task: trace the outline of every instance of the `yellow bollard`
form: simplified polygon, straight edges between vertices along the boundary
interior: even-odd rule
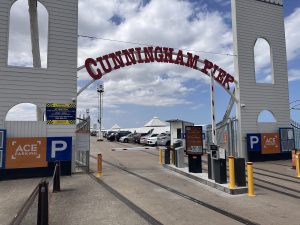
[[[97,176],[98,178],[102,176],[102,154],[98,154],[97,162],[98,166]]]
[[[253,197],[255,196],[254,192],[254,188],[253,173],[253,163],[251,162],[247,162],[247,168],[248,184],[248,195],[249,197]]]
[[[234,162],[234,158],[233,156],[229,156],[228,158],[229,162],[229,189],[235,189],[236,186],[235,181],[235,173]]]
[[[173,148],[171,152],[172,154],[171,153],[172,157],[172,163],[174,166],[175,162],[175,152]]]
[[[171,164],[174,164],[174,152],[172,148],[170,150]]]
[[[162,166],[163,163],[163,151],[161,148],[159,151],[159,161]]]
[[[300,178],[300,153],[297,153],[296,156],[296,165],[297,177]]]

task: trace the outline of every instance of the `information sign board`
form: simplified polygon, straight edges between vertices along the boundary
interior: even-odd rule
[[[52,103],[48,103],[46,106],[46,112],[47,124],[62,125],[75,124],[76,122],[76,104],[53,103]]]
[[[186,129],[186,148],[187,154],[203,154],[203,139],[202,126],[187,126]]]
[[[5,168],[7,169],[26,168],[45,167],[49,166],[46,160],[46,137],[38,137],[36,138],[7,138],[6,158],[5,163]]]

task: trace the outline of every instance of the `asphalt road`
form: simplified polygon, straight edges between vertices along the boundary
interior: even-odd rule
[[[111,151],[112,148],[120,147],[128,149],[133,144],[126,144],[114,142],[97,142],[95,138],[91,138],[91,156],[90,160],[91,174],[80,173],[67,177],[62,177],[61,182],[62,191],[58,193],[53,193],[49,195],[50,205],[49,212],[51,225],[87,224],[91,225],[106,224],[130,225],[155,224],[181,224],[188,225],[203,224],[207,225],[212,224],[254,224],[279,225],[283,224],[300,225],[300,215],[299,210],[300,202],[300,179],[295,178],[295,171],[290,169],[288,161],[261,163],[254,164],[255,189],[256,197],[251,198],[246,195],[231,196],[215,189],[210,188],[195,181],[164,168],[159,164],[158,153],[156,149],[133,151],[128,150],[120,151]],[[34,188],[40,179],[23,179],[25,180],[5,181],[0,181],[0,225],[8,224]],[[37,200],[30,209],[23,221],[23,225],[36,224]],[[103,156],[103,174],[102,178],[96,178],[95,173],[97,166],[95,156],[101,152]],[[205,162],[202,168],[206,168]]]

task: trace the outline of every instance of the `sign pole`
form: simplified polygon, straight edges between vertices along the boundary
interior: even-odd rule
[[[99,126],[98,141],[102,141],[101,129],[102,127],[102,116],[103,106],[102,108],[103,104],[103,96],[104,88],[102,84],[100,84],[97,89],[97,91],[99,94],[99,105],[98,120]]]

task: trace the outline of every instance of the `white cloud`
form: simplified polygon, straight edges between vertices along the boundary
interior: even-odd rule
[[[300,69],[293,69],[289,70],[289,81],[293,81],[300,80]]]
[[[287,50],[287,54],[288,60],[291,60],[299,56],[300,52],[300,28],[299,30],[300,24],[300,8],[297,8],[292,14],[285,19],[285,30],[286,34]]]
[[[202,8],[195,8],[195,4],[187,1],[162,0],[153,0],[143,7],[140,1],[122,1],[122,7],[118,6],[119,1],[111,1],[103,15],[99,13],[93,3],[98,7],[101,2],[93,0],[80,1],[80,24],[79,31],[100,37],[129,42],[142,43],[157,46],[164,46],[179,49],[191,49],[209,52],[215,52],[232,53],[232,37],[231,30],[220,12],[208,12]],[[188,87],[186,82],[191,81],[209,83],[207,76],[199,72],[186,68],[174,65],[153,63],[138,65],[111,72],[102,78],[105,89],[105,107],[117,107],[123,104],[127,104],[163,106],[170,106],[190,103],[187,99],[187,95],[196,90]],[[91,57],[96,57],[127,48],[140,46],[103,40],[93,40],[80,38],[78,65],[83,65],[86,58]],[[207,58],[214,61],[229,72],[233,74],[233,58],[221,55],[207,54],[200,52],[193,52],[203,58]],[[79,97],[78,102],[83,107],[93,107],[87,100],[94,99],[96,104],[96,94],[95,89],[89,89]],[[124,19],[118,27],[108,19],[117,14]],[[77,74],[82,83],[91,79],[84,69]],[[82,19],[84,11],[91,11],[90,15]],[[93,16],[93,23],[89,22]]]
[[[30,26],[28,8],[28,0],[19,0],[11,7],[10,22],[9,50],[8,55],[8,64],[11,65],[21,66],[28,67],[32,67],[32,54],[31,47]],[[48,30],[48,14],[46,8],[42,4],[38,3],[38,17],[39,39],[41,59],[42,68],[46,68],[47,66]]]
[[[36,121],[37,119],[36,109],[36,105],[29,103],[21,103],[11,108],[7,114],[5,120],[8,121]]]

